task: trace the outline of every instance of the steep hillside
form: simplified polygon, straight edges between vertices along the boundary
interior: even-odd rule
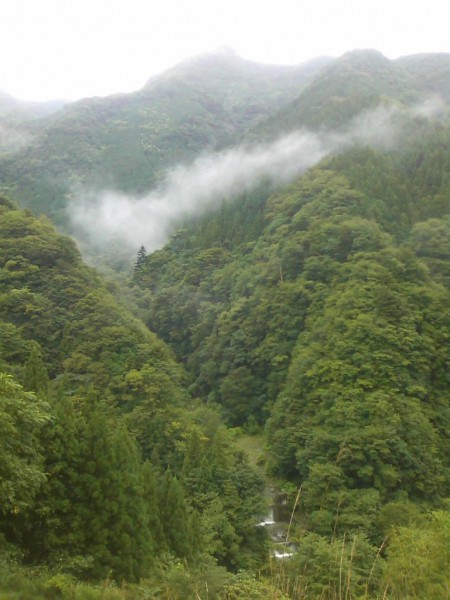
[[[12,373],[20,382],[25,383],[29,358],[34,350],[40,356],[54,389],[61,384],[67,394],[85,393],[89,388],[99,393],[113,405],[131,408],[134,387],[126,383],[128,375],[157,364],[161,377],[166,373],[167,382],[173,389],[173,400],[184,397],[181,384],[182,376],[168,348],[136,320],[114,298],[96,273],[84,265],[77,249],[70,239],[57,235],[50,221],[45,217],[36,218],[28,211],[19,210],[2,197],[0,207],[0,271],[1,275],[0,304],[1,334],[0,339],[0,358],[2,370]]]
[[[258,206],[257,228],[233,230],[232,223],[251,222],[251,202],[238,200],[215,217],[208,216],[177,234],[166,248],[149,256],[134,275],[141,288],[151,291],[148,322],[175,350],[194,378],[193,393],[208,401],[218,401],[231,425],[267,424],[272,471],[303,486],[302,519],[307,528],[326,536],[362,528],[377,540],[390,524],[391,502],[433,503],[449,494],[448,436],[450,425],[448,390],[450,293],[449,289],[450,131],[445,123],[427,122],[418,117],[409,123],[409,145],[386,152],[357,147],[333,156],[264,203],[253,197],[253,207]],[[388,413],[390,428],[383,422]]]
[[[19,210],[3,196],[0,200],[0,418],[0,571],[20,556],[23,562],[93,580],[112,577],[118,581],[136,581],[164,569],[155,558],[160,556],[166,566],[188,558],[192,566],[206,563],[221,573],[260,564],[264,557],[265,534],[253,526],[257,518],[265,509],[262,478],[233,447],[216,411],[194,401],[187,391],[187,377],[166,345],[140,323],[107,289],[101,278],[83,263],[71,239],[58,235],[46,217],[35,218],[30,211]]]
[[[367,224],[367,242],[377,248],[409,244],[412,232],[428,230],[435,240],[423,241],[427,248],[420,256],[427,258],[428,266],[436,280],[448,284],[448,274],[445,229],[450,202],[448,145],[442,139],[449,139],[448,131],[432,137],[433,143],[425,136],[401,153],[387,155],[367,149],[354,149],[326,161],[323,169],[311,174],[264,203],[264,195],[248,195],[179,232],[165,248],[149,256],[136,272],[135,279],[152,292],[148,322],[196,372],[202,395],[215,394],[226,405],[221,389],[231,376],[239,388],[239,394],[230,390],[225,396],[238,403],[240,418],[231,411],[231,417],[240,421],[274,400],[290,359],[285,349],[291,348],[301,330],[309,292],[289,283],[302,277],[305,262],[312,265],[316,259],[321,261],[323,285],[328,285],[339,263],[347,260],[347,252],[354,252],[352,240],[359,228],[358,219],[365,219]],[[294,202],[302,206],[303,222],[297,214]],[[234,366],[248,367],[245,371],[233,375]],[[419,160],[426,151],[435,160]],[[275,386],[269,393],[272,369]],[[350,219],[342,230],[339,221]],[[271,362],[277,354],[280,359],[275,363]],[[424,188],[424,181],[428,182],[428,193]],[[287,308],[292,305],[293,315]]]

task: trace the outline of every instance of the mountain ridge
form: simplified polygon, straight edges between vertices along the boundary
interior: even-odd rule
[[[335,59],[322,58],[296,66],[281,67],[248,61],[227,52],[202,55],[184,62],[153,78],[140,91],[101,98],[82,99],[39,121],[41,127],[34,135],[18,138],[14,153],[4,152],[0,159],[0,178],[4,187],[22,205],[49,216],[67,231],[71,231],[66,210],[67,204],[78,194],[107,190],[141,196],[162,182],[168,170],[180,164],[191,164],[199,155],[246,143],[252,145],[274,139],[281,134],[302,128],[317,130],[343,128],[358,114],[385,102],[413,107],[434,93],[439,85],[450,93],[449,56],[428,54],[391,61],[375,50],[355,50]],[[440,64],[439,77],[434,76],[430,65]],[[443,103],[450,98],[444,92]]]

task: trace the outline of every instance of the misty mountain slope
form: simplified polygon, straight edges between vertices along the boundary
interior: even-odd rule
[[[4,156],[18,151],[29,145],[37,134],[44,129],[48,121],[46,117],[55,113],[61,109],[64,103],[62,101],[44,102],[26,102],[18,100],[7,94],[0,91],[0,159]]]
[[[447,102],[450,102],[450,54],[446,53],[438,54],[422,54],[403,57],[395,61],[395,64],[400,65],[414,80],[416,87],[425,93],[435,94]]]
[[[16,200],[39,213],[43,212],[60,222],[65,221],[64,209],[68,193],[82,189],[113,189],[138,194],[149,190],[161,177],[164,170],[179,163],[190,162],[200,153],[237,143],[246,129],[296,96],[305,84],[327,61],[322,59],[297,67],[277,67],[260,65],[243,60],[230,53],[221,52],[188,61],[151,80],[141,91],[131,94],[89,99],[71,104],[49,121],[46,129],[21,152],[0,162],[0,176]]]
[[[4,118],[8,117],[15,121],[37,119],[53,114],[62,108],[66,103],[61,100],[57,100],[44,102],[21,101],[4,92],[0,91],[0,116]]]
[[[38,213],[43,212],[87,244],[87,252],[116,266],[128,260],[130,248],[123,232],[104,234],[96,235],[96,221],[112,220],[115,214],[133,214],[126,226],[131,231],[134,222],[150,219],[148,234],[140,233],[131,252],[135,252],[143,242],[153,249],[175,224],[179,205],[182,219],[191,211],[197,212],[204,206],[255,188],[266,178],[274,186],[290,178],[340,146],[352,143],[352,130],[359,127],[359,143],[383,145],[390,134],[400,139],[395,129],[401,126],[408,133],[410,119],[420,110],[433,114],[436,108],[428,104],[431,92],[422,85],[420,76],[374,51],[355,51],[335,60],[322,59],[296,67],[274,67],[245,61],[226,51],[192,59],[151,80],[141,91],[131,94],[84,100],[73,104],[46,120],[46,129],[21,151],[0,161],[0,177],[4,186],[11,188],[13,197]],[[259,141],[278,140],[282,132],[308,128],[320,135],[283,139],[278,146],[260,146]],[[95,224],[69,222],[68,205],[72,219],[77,207]],[[167,208],[174,218],[159,225],[158,215]],[[223,150],[240,142],[245,145],[234,153],[226,154]],[[356,126],[354,119],[369,110],[369,124],[363,120]],[[119,194],[104,206],[104,190]],[[241,165],[241,174],[235,178],[233,171],[235,163]],[[332,138],[336,133],[347,135],[347,140]],[[402,116],[403,107],[409,107],[410,115]],[[179,165],[192,165],[193,171],[182,169]],[[196,162],[199,156],[208,158],[205,162]],[[436,62],[446,64],[438,55]],[[158,205],[154,214],[151,203]],[[444,114],[444,105],[437,107]]]
[[[294,101],[271,117],[261,126],[259,134],[268,137],[279,135],[280,131],[288,131],[301,127],[316,129],[321,128],[339,128],[362,111],[375,108],[382,102],[398,102],[411,105],[424,99],[424,91],[419,80],[406,70],[402,64],[388,59],[376,50],[355,50],[344,55],[323,69],[299,95]]]
[[[224,108],[234,115],[238,126],[247,129],[266,116],[284,105],[300,93],[301,89],[327,65],[334,60],[327,57],[321,57],[297,66],[265,65],[242,59],[232,52],[225,49],[219,52],[192,58],[171,69],[162,75],[149,81],[145,89],[150,89],[164,80],[178,84],[185,82],[201,89],[205,87],[222,98]]]

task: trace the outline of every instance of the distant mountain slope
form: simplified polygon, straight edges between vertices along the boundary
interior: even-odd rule
[[[20,119],[25,120],[35,119],[49,115],[58,111],[66,104],[63,100],[58,100],[43,102],[21,101],[6,93],[0,90],[0,117],[3,118],[7,116],[15,118],[16,120]]]
[[[340,127],[361,111],[376,107],[382,101],[394,101],[407,104],[419,103],[429,91],[422,87],[419,77],[415,77],[399,62],[391,61],[375,50],[355,50],[334,61],[321,71],[295,100],[268,119],[258,131],[268,137],[273,137],[283,131],[288,131],[301,127],[316,128],[327,127]]]
[[[237,125],[245,130],[278,108],[282,107],[292,98],[296,97],[310,80],[328,64],[334,60],[324,56],[297,66],[265,65],[242,59],[231,51],[223,51],[190,59],[171,69],[159,77],[151,79],[144,89],[151,90],[163,83],[174,86],[189,86],[207,90],[220,98],[225,110],[232,114]]]
[[[9,187],[14,198],[37,212],[44,212],[60,222],[64,221],[63,210],[67,194],[77,188],[109,188],[136,193],[146,191],[156,183],[165,169],[180,162],[189,162],[200,153],[238,142],[248,128],[296,96],[304,86],[326,63],[326,58],[296,67],[278,67],[261,65],[244,60],[228,52],[220,52],[188,61],[149,81],[141,91],[131,94],[87,99],[70,105],[48,120],[45,130],[19,153],[0,162],[0,179]]]
[[[436,94],[447,102],[450,102],[450,53],[437,53],[435,54],[420,54],[403,57],[395,61],[395,64],[403,68],[414,81],[415,85],[424,93]]]
[[[158,185],[171,167],[192,162],[201,154],[242,143],[250,145],[278,138],[284,133],[303,128],[320,132],[343,130],[359,114],[379,106],[402,108],[408,107],[427,117],[437,110],[443,114],[450,84],[448,55],[422,55],[391,61],[375,50],[356,50],[336,59],[323,58],[295,67],[282,67],[256,64],[225,51],[191,59],[150,80],[140,92],[79,101],[44,119],[39,120],[40,131],[31,140],[19,139],[15,145],[23,145],[21,150],[0,157],[0,180],[18,202],[50,217],[70,232],[66,207],[69,201],[90,192],[112,190],[139,196]]]
[[[38,102],[28,102],[17,100],[10,95],[0,91],[0,157],[13,153],[29,145],[37,133],[45,126],[46,120],[45,118],[61,109],[64,104],[64,101]]]

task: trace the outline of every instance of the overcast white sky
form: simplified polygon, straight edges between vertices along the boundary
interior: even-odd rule
[[[70,0],[0,0],[0,89],[24,100],[40,100],[56,98],[75,99],[88,96],[130,91],[140,88],[150,76],[164,70],[184,58],[226,45],[232,47],[240,56],[257,61],[284,64],[297,64],[319,55],[338,56],[353,48],[376,48],[391,58],[418,52],[450,52],[450,2],[445,0],[258,0]]]

